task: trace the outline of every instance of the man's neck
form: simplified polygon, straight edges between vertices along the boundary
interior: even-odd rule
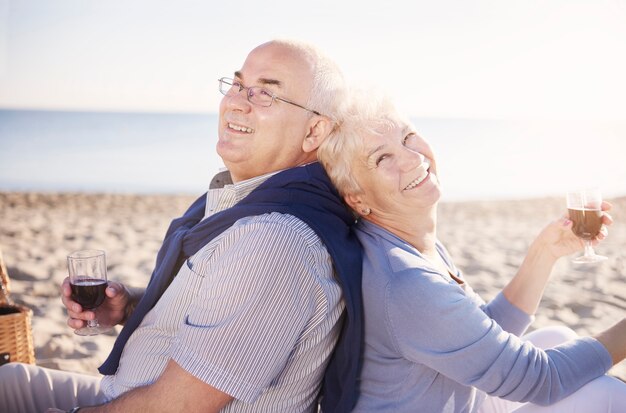
[[[248,180],[255,179],[261,176],[270,176],[275,174],[286,170],[308,165],[317,161],[316,159],[305,162],[296,165],[285,168],[272,171],[266,171],[262,173],[255,176],[242,176],[237,174],[230,171],[230,175],[231,183],[235,184],[239,184]]]

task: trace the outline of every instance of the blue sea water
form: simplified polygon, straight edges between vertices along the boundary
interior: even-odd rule
[[[0,110],[0,191],[61,191],[198,194],[205,190],[213,174],[223,165],[215,152],[217,137],[217,118],[215,114],[182,114],[120,113]],[[626,122],[542,121],[412,118],[419,133],[430,141],[437,158],[440,178],[444,189],[444,200],[508,199],[563,195],[569,189],[585,186],[600,186],[606,197],[626,195]]]
[[[214,150],[217,130],[216,117],[211,115],[189,114],[106,113],[90,112],[18,111],[2,110],[0,114],[0,190],[85,191],[89,192],[196,193],[201,192],[208,181],[208,175],[222,165]]]

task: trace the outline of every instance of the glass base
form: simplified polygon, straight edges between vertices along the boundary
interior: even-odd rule
[[[578,264],[595,263],[604,261],[608,259],[606,256],[597,255],[593,254],[595,255],[582,255],[573,259],[572,262]]]
[[[101,326],[97,325],[99,326],[88,326],[75,330],[74,331],[75,334],[81,336],[92,336],[104,333],[111,331],[114,327],[106,326]]]

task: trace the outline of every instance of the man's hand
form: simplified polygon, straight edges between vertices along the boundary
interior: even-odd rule
[[[112,326],[121,323],[126,320],[127,308],[131,303],[131,295],[127,288],[119,282],[109,281],[106,290],[106,297],[104,301],[95,311],[89,310],[84,310],[81,305],[71,299],[71,288],[68,276],[63,282],[61,287],[62,297],[62,301],[67,309],[69,318],[67,324],[74,329],[82,328],[86,325],[86,321],[95,319],[97,314],[97,318],[101,325]]]

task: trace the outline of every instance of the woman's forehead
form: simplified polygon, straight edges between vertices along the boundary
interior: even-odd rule
[[[368,134],[375,137],[392,138],[398,135],[403,135],[413,129],[412,125],[398,117],[386,117],[375,120],[368,127]]]

